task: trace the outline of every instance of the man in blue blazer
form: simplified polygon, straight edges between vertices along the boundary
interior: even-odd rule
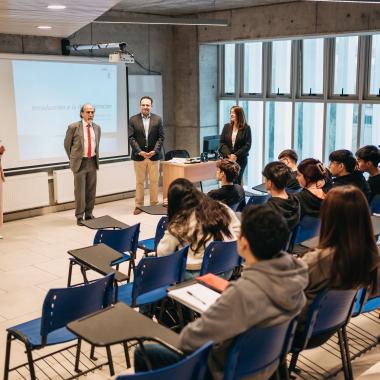
[[[148,96],[143,96],[140,100],[140,113],[131,117],[129,121],[129,126],[128,130],[129,140],[132,149],[132,153],[131,157],[134,163],[136,179],[135,214],[136,215],[142,212],[138,207],[144,205],[144,184],[146,175],[148,176],[150,185],[150,205],[154,205],[158,204],[159,159],[162,159],[162,147],[164,139],[164,131],[161,117],[155,114],[151,113],[153,102],[152,98]]]

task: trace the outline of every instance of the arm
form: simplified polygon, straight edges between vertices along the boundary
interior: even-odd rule
[[[220,146],[219,150],[222,156],[224,157],[228,157],[231,153],[231,151],[228,145],[227,144],[227,139],[228,129],[230,128],[230,124],[226,124],[223,129],[220,139]]]
[[[251,134],[251,130],[250,126],[247,126],[243,137],[244,139],[244,143],[241,148],[238,149],[235,153],[236,156],[244,156],[248,154],[251,147],[252,139]]]
[[[131,118],[129,122],[128,129],[128,136],[130,145],[134,151],[138,154],[142,151],[140,146],[135,137],[135,126],[133,120],[133,118]]]
[[[66,135],[64,141],[64,148],[69,159],[72,145],[72,143],[75,129],[71,126],[69,126],[67,130]]]
[[[179,246],[179,242],[177,238],[172,235],[167,229],[164,234],[157,247],[157,256],[165,256],[170,254],[176,251],[177,247]]]
[[[158,132],[158,138],[155,144],[154,149],[153,151],[149,152],[149,157],[151,157],[155,155],[160,153],[164,140],[164,130],[162,121],[161,117],[158,117],[158,119],[159,119],[157,124]]]

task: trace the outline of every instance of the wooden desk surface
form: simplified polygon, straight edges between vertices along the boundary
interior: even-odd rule
[[[157,323],[126,305],[125,303],[117,303],[115,305],[72,322],[67,325],[68,329],[91,344],[97,346],[106,346],[133,340],[150,340],[158,342],[177,352],[179,351],[179,335],[167,328]]]

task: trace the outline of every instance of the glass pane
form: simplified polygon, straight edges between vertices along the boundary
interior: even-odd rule
[[[322,160],[323,140],[323,103],[296,103],[295,128],[294,145],[300,159],[310,158],[310,157]]]
[[[380,104],[363,104],[362,109],[362,123],[360,141],[360,146],[367,145],[376,145],[376,146],[380,144]]]
[[[261,175],[263,164],[263,101],[243,101],[239,103],[244,110],[247,121],[251,128],[252,136],[252,144],[248,159],[248,169],[244,172],[248,177],[244,179],[244,183],[252,187],[253,186],[262,183],[262,175]]]
[[[282,150],[291,148],[292,122],[292,102],[268,102],[266,105],[266,122],[265,139],[266,143],[265,150],[265,163],[275,160],[277,160],[278,155]]]
[[[379,95],[380,95],[380,35],[373,35],[372,38],[371,64],[370,79],[370,94]]]
[[[323,71],[324,49],[324,38],[319,38],[317,39],[307,39],[302,41],[302,94],[323,94]]]
[[[287,93],[285,94],[290,94],[290,84],[291,62],[291,41],[272,41],[272,67],[271,88],[271,92],[277,94],[277,93],[282,94]]]
[[[227,44],[225,45],[224,46],[224,93],[235,93],[235,44]]]
[[[326,159],[332,151],[339,149],[355,150],[357,145],[356,142],[357,138],[358,116],[358,104],[328,104],[327,111],[327,127],[326,136],[327,140],[326,145]]]
[[[257,94],[262,92],[262,45],[261,41],[256,43],[244,43],[244,85],[243,92],[250,94]]]
[[[225,124],[229,122],[230,122],[230,110],[232,106],[236,105],[236,101],[234,100],[220,100],[219,105],[219,133],[221,133]]]
[[[351,36],[349,37],[337,37],[335,40],[335,56],[334,79],[334,94],[355,94],[356,92],[357,59],[358,51],[358,36]]]

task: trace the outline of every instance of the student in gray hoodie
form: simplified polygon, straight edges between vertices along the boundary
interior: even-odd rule
[[[222,379],[229,346],[234,338],[252,327],[267,327],[279,324],[291,319],[299,313],[305,304],[305,297],[303,291],[308,282],[307,266],[300,260],[295,259],[290,255],[281,251],[288,238],[288,230],[286,221],[282,216],[265,205],[247,207],[242,214],[241,234],[238,240],[238,247],[239,255],[245,259],[245,266],[240,279],[231,283],[219,299],[198,319],[186,326],[182,331],[180,337],[180,345],[183,352],[191,353],[209,341],[214,341],[214,346],[209,358],[209,367],[213,378],[217,380]],[[152,364],[153,368],[160,368],[178,361],[181,357],[160,346],[147,344],[146,349]],[[147,370],[140,350],[135,351],[135,366],[136,372]],[[276,369],[275,365],[248,379],[268,379]]]

